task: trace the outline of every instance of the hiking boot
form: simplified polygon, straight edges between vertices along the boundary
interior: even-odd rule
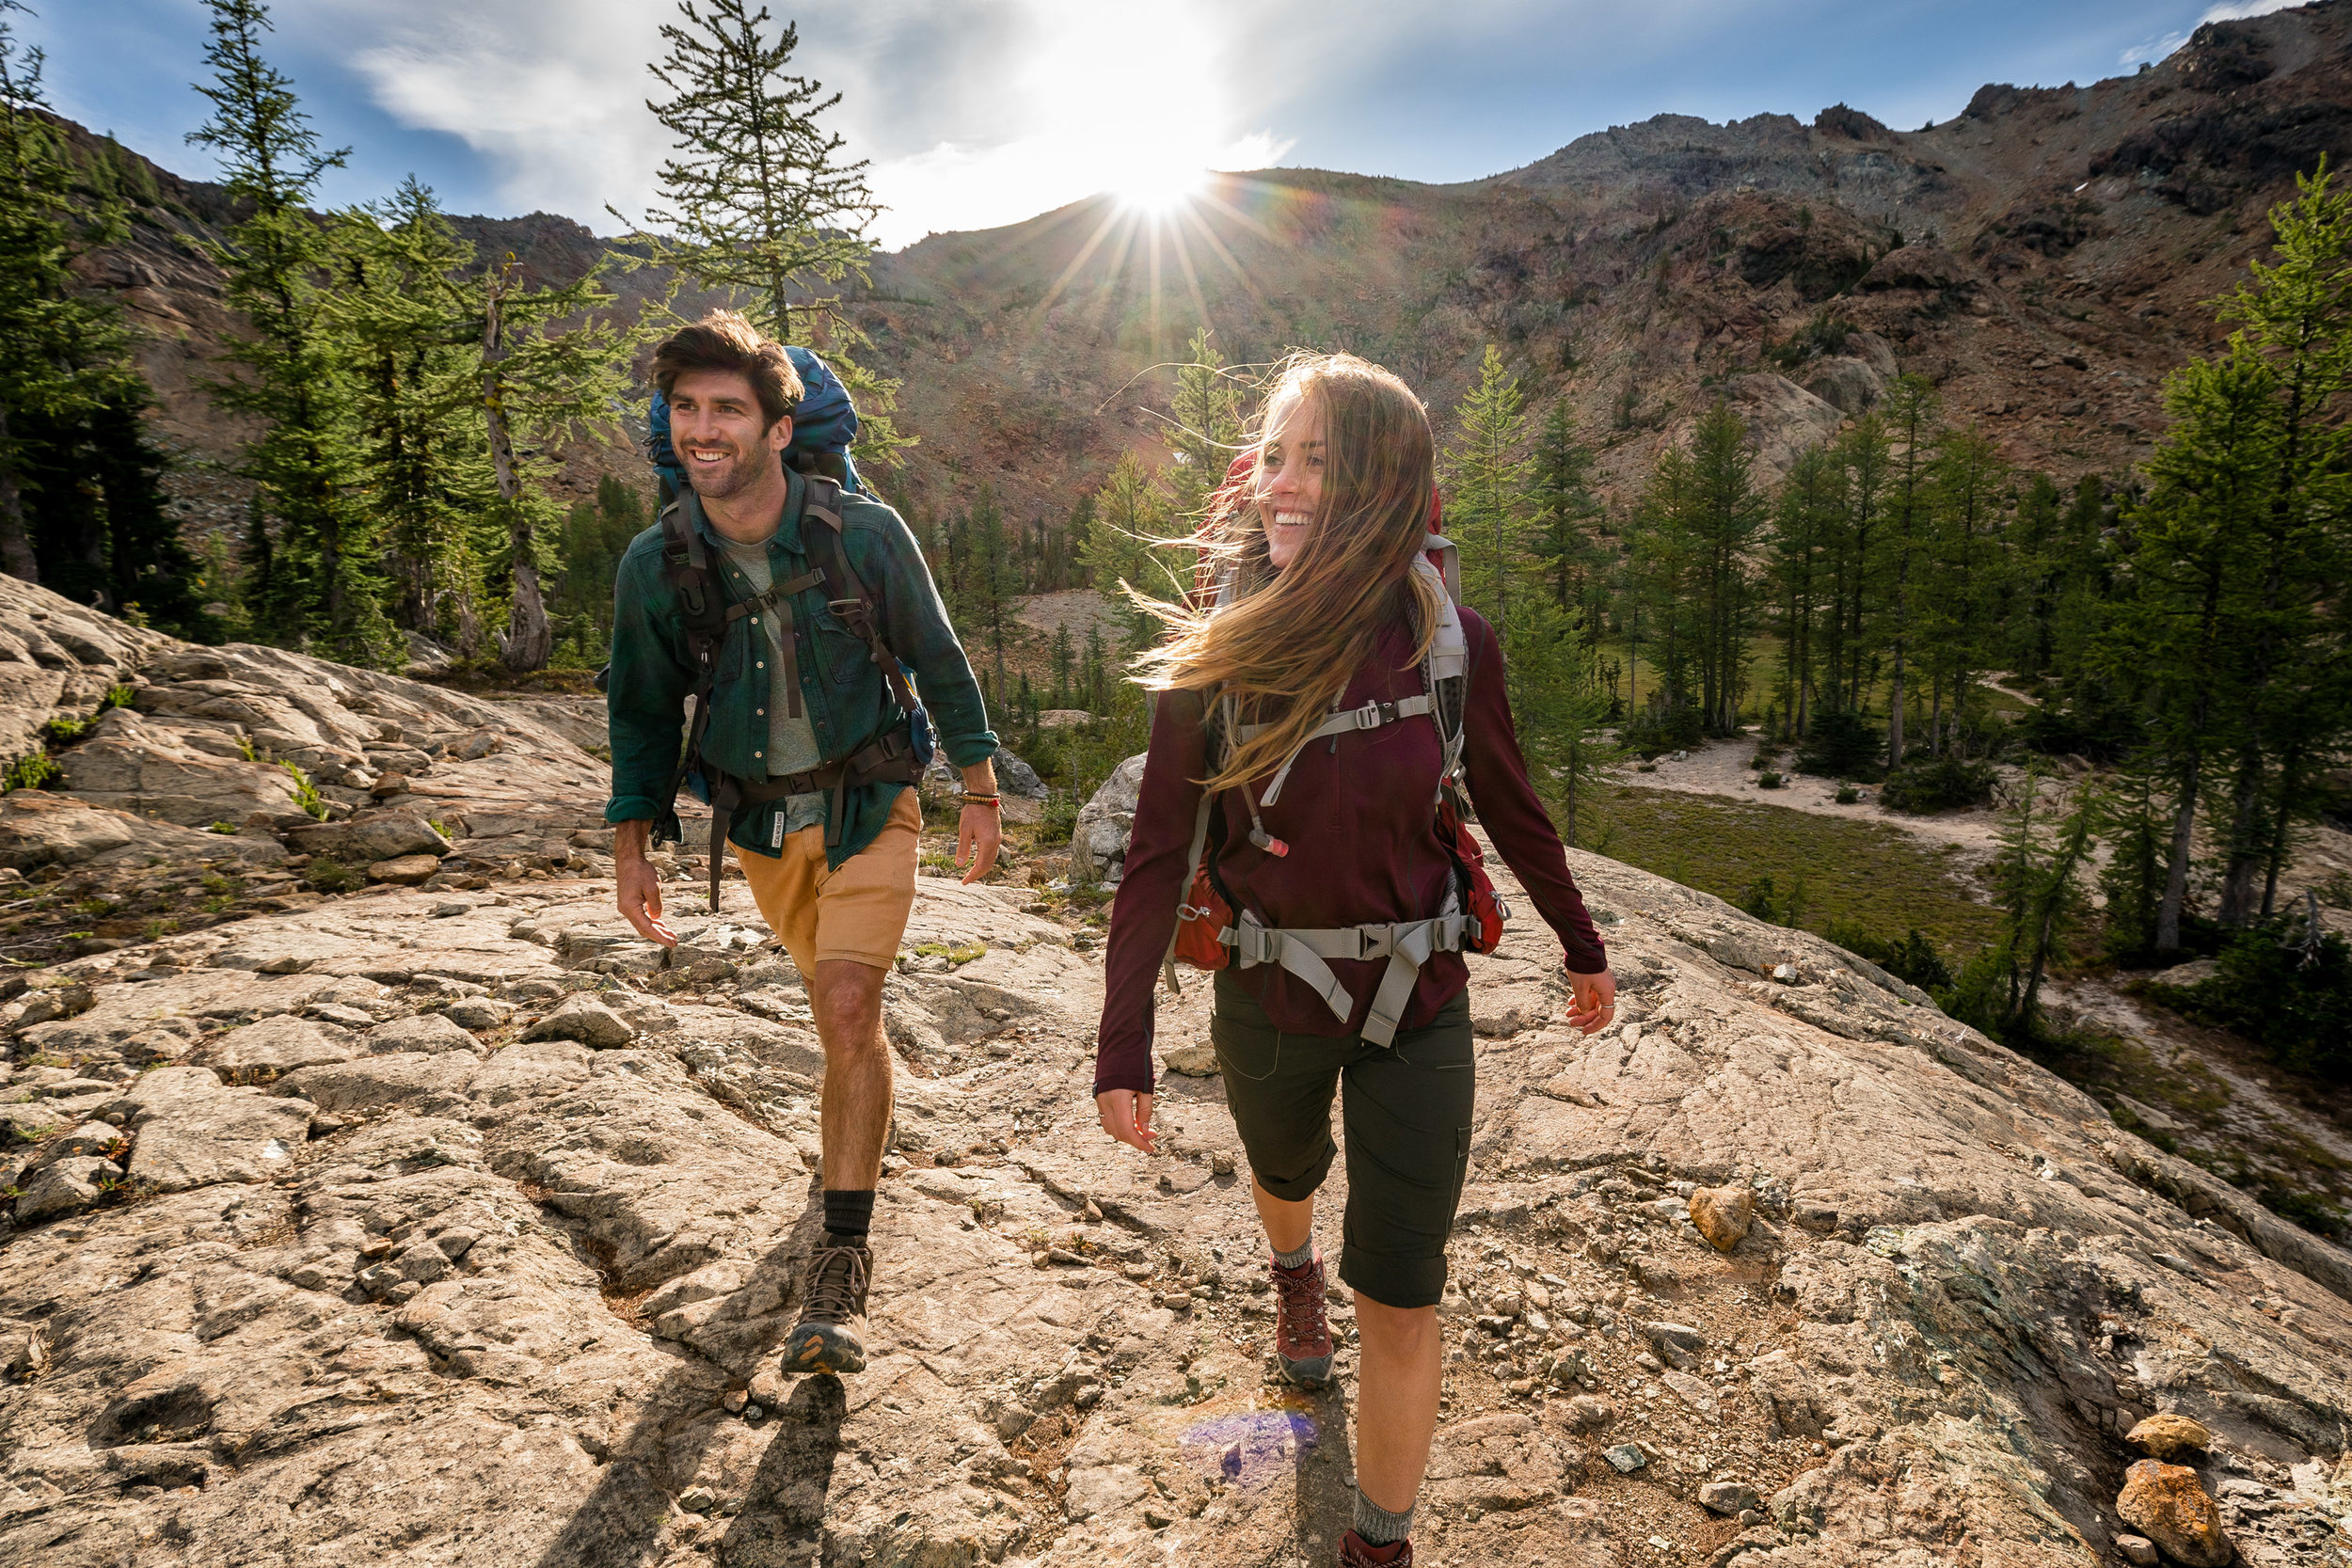
[[[1335,1352],[1326,1315],[1326,1283],[1323,1260],[1319,1253],[1307,1264],[1291,1270],[1268,1262],[1277,1304],[1275,1347],[1282,1376],[1294,1386],[1317,1389],[1328,1384]]]
[[[851,1373],[865,1370],[866,1360],[863,1341],[871,1262],[870,1249],[863,1244],[819,1243],[810,1256],[804,1275],[801,1317],[787,1340],[781,1367],[785,1374]]]
[[[1342,1568],[1411,1568],[1413,1553],[1408,1540],[1375,1547],[1363,1541],[1352,1528],[1344,1532],[1340,1543],[1339,1560]]]

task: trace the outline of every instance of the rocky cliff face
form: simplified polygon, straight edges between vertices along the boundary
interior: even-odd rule
[[[903,425],[923,438],[889,488],[911,505],[959,505],[983,481],[1016,513],[1067,510],[1130,447],[1160,452],[1167,364],[1204,321],[1229,360],[1268,359],[1297,344],[1358,350],[1398,370],[1445,413],[1474,376],[1485,343],[1500,343],[1531,387],[1567,399],[1611,487],[1638,485],[1657,451],[1722,396],[1747,415],[1768,477],[1912,372],[1936,382],[1955,417],[1979,422],[2010,459],[2060,475],[2121,471],[2145,454],[2160,427],[2161,377],[2219,339],[2209,306],[2269,244],[2265,213],[2352,129],[2352,15],[2332,2],[2204,27],[2171,58],[2130,77],[2054,88],[1987,86],[1957,119],[1916,132],[1895,131],[1841,103],[1805,122],[1777,114],[1724,126],[1673,115],[1588,136],[1526,168],[1458,187],[1295,169],[1220,178],[1188,212],[1163,226],[1094,199],[993,231],[937,235],[878,262],[857,313],[879,370],[905,379]],[[163,397],[165,426],[197,457],[223,455],[239,434],[210,412],[197,376],[229,331],[215,271],[196,246],[229,215],[220,189],[156,171],[159,192],[123,245],[92,258],[87,271],[153,330],[141,359]],[[537,277],[578,277],[600,246],[577,222],[535,214],[458,222],[486,254],[512,252]],[[620,433],[568,454],[564,483],[584,497],[600,470],[637,474],[642,461]],[[199,527],[234,522],[236,489],[197,465],[177,480]],[[660,292],[664,279],[642,271],[614,280],[628,302]]]
[[[385,676],[122,632],[37,590],[14,589],[0,622],[43,627],[57,654],[24,689],[132,685],[137,721],[201,757],[209,732],[307,745],[358,794],[408,770],[382,805],[222,837],[52,793],[7,797],[75,817],[79,836],[19,830],[37,877],[115,862],[167,882],[193,840],[282,860],[320,832],[357,846],[431,807],[467,865],[97,951],[24,974],[4,1011],[0,1243],[0,1561],[58,1565],[389,1562],[570,1565],[1322,1560],[1349,1514],[1349,1385],[1309,1399],[1267,1381],[1268,1302],[1237,1141],[1216,1081],[1169,1074],[1159,1104],[1168,1152],[1146,1161],[1101,1137],[1087,1093],[1102,971],[1094,935],[1027,913],[1025,893],[926,878],[885,1011],[902,1085],[880,1212],[873,1368],[846,1383],[776,1376],[799,1261],[817,1232],[818,1052],[799,976],[768,947],[739,883],[714,917],[679,886],[685,943],[667,964],[615,920],[592,851],[500,855],[595,810],[594,764],[538,721]],[[2093,1564],[2158,1539],[2182,1560],[2345,1561],[2352,1500],[2352,1259],[2114,1126],[2088,1099],[1838,949],[1609,861],[1575,857],[1626,989],[1621,1022],[1590,1040],[1563,1029],[1556,952],[1523,923],[1475,974],[1482,1092],[1445,1323],[1448,1401],[1423,1506],[1428,1558],[1463,1563]],[[1164,1045],[1193,1066],[1205,987],[1163,1012]],[[50,715],[11,697],[20,729]]]

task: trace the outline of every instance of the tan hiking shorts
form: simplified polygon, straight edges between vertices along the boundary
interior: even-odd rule
[[[775,857],[732,847],[764,920],[785,946],[804,977],[813,976],[816,963],[843,958],[887,970],[894,966],[913,904],[921,815],[914,790],[902,789],[882,830],[871,844],[835,869],[828,871],[823,825],[812,825],[789,835]]]

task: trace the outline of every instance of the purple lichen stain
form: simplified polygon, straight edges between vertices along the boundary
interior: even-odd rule
[[[1210,1419],[1184,1432],[1179,1445],[1203,1475],[1221,1475],[1229,1483],[1248,1487],[1293,1470],[1298,1459],[1314,1448],[1320,1431],[1314,1418],[1304,1414],[1279,1409],[1239,1413]]]

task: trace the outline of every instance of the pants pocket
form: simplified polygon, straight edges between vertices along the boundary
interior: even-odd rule
[[[1280,1069],[1281,1035],[1278,1030],[1254,1028],[1213,1013],[1210,1025],[1211,1043],[1222,1071],[1253,1084],[1271,1080]]]

